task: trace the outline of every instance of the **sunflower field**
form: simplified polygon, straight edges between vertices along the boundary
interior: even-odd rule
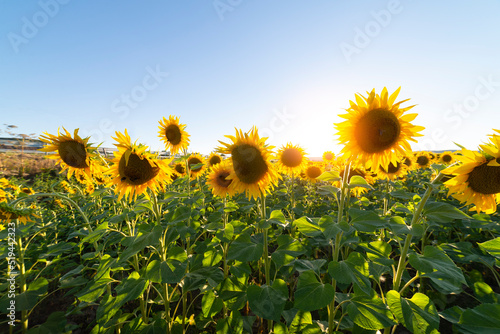
[[[385,88],[379,93],[357,94],[334,129],[343,148],[339,154],[325,151],[321,161],[309,161],[306,148],[290,143],[276,149],[268,144],[255,127],[226,136],[209,156],[189,152],[189,132],[175,115],[159,121],[159,137],[173,156],[179,152],[180,158],[161,159],[124,132],[116,132],[114,159],[103,158],[89,140],[64,129],[56,135],[45,133],[39,138],[47,144],[42,150],[60,165],[63,175],[40,174],[30,183],[18,178],[0,179],[0,245],[2,282],[0,286],[0,332],[5,333],[329,333],[500,333],[500,226],[497,206],[500,195],[500,131],[494,129],[476,151],[463,148],[454,152],[411,152],[410,141],[416,142],[423,127],[414,124],[417,114],[408,112],[413,106],[402,106],[408,100],[396,101],[400,89],[391,94]]]

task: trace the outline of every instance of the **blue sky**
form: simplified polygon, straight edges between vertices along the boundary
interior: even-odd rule
[[[245,131],[255,124],[276,148],[289,142],[300,145],[312,156],[321,156],[325,150],[340,151],[333,123],[342,121],[339,117],[356,93],[387,87],[390,92],[401,86],[400,99],[412,98],[405,105],[417,104],[413,111],[419,114],[413,123],[427,128],[412,149],[454,149],[456,142],[474,150],[494,128],[500,128],[500,1],[414,1],[410,0],[368,1],[217,0],[153,1],[101,1],[55,0],[25,1],[0,0],[0,124],[15,124],[21,133],[54,133],[62,126],[69,130],[80,128],[81,135],[92,135],[91,142],[103,142],[104,147],[112,147],[114,132],[127,128],[132,139],[150,146],[154,150],[163,149],[163,144],[157,136],[159,120],[170,115],[178,116],[191,136],[190,151],[209,154],[226,135],[233,135],[235,127]]]

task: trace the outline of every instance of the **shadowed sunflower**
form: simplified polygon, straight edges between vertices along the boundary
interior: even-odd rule
[[[212,167],[222,162],[222,157],[218,154],[214,152],[212,153],[211,153],[207,161],[208,161],[208,166],[211,167]]]
[[[467,205],[472,204],[476,205],[470,209],[479,212],[483,211],[489,214],[494,213],[500,200],[500,154],[498,146],[494,148],[490,146],[486,150],[488,157],[478,152],[475,152],[464,149],[461,150],[461,155],[455,155],[456,160],[460,161],[461,165],[449,167],[443,171],[456,177],[443,183],[449,188],[448,194],[459,200]],[[481,146],[484,151],[485,146]]]
[[[449,165],[453,163],[455,160],[453,153],[450,151],[444,151],[446,152],[442,152],[439,156],[439,162],[443,164]]]
[[[430,166],[431,162],[431,158],[427,152],[421,151],[422,152],[417,152],[415,156],[415,161],[417,168],[427,168]]]
[[[39,216],[33,213],[35,211],[34,207],[22,209],[16,209],[10,206],[4,202],[0,202],[0,223],[11,221],[9,220],[17,219],[19,222],[24,224],[28,222],[32,222],[33,217],[39,218]],[[0,231],[5,228],[0,224],[0,225]]]
[[[345,145],[341,151],[349,156],[356,157],[367,167],[380,165],[387,167],[390,162],[397,163],[398,157],[411,149],[408,140],[416,142],[413,137],[422,135],[417,133],[425,128],[419,126],[415,126],[410,123],[418,114],[403,114],[414,106],[399,108],[405,100],[394,103],[400,91],[399,87],[390,97],[385,86],[380,96],[373,89],[367,97],[356,95],[356,103],[350,101],[350,106],[347,110],[349,114],[339,115],[347,120],[336,124],[340,142]]]
[[[174,116],[170,115],[168,120],[163,116],[163,120],[159,121],[160,127],[159,136],[165,144],[166,149],[170,150],[170,154],[174,155],[180,151],[188,148],[189,142],[189,134],[183,129],[187,126],[183,124],[179,124],[179,118]]]
[[[185,164],[184,162],[177,162],[173,167],[173,171],[178,177],[182,177],[182,176],[186,175]]]
[[[408,170],[412,170],[416,168],[417,167],[416,164],[415,160],[412,154],[408,154],[401,157],[401,162],[406,166]]]
[[[306,154],[303,149],[296,145],[292,145],[291,143],[287,143],[287,145],[281,147],[276,155],[277,163],[276,161],[277,169],[286,174],[291,175],[300,173],[304,168],[307,164],[307,160],[304,155]]]
[[[197,178],[195,177],[202,175],[205,170],[205,160],[200,154],[196,153],[190,155],[187,160],[188,165],[190,173],[190,177],[193,178]]]
[[[323,161],[330,162],[334,159],[335,155],[330,151],[325,151],[327,152],[324,152],[322,157],[323,159]]]
[[[362,165],[357,165],[351,164],[348,173],[348,184],[353,176],[359,176],[365,179],[369,184],[373,184],[375,181],[371,174],[364,169]],[[336,187],[341,188],[344,175],[348,162],[346,161],[344,156],[338,158],[334,167],[339,173],[341,180],[337,181],[333,183]],[[355,187],[351,189],[351,190],[355,196],[359,196],[364,193],[368,192],[368,189],[364,187]]]
[[[148,147],[140,144],[132,143],[126,129],[124,134],[116,132],[117,138],[112,137],[119,143],[114,145],[118,147],[118,151],[114,153],[115,157],[112,161],[113,165],[109,169],[108,173],[112,178],[107,185],[116,185],[115,193],[119,194],[119,199],[126,195],[131,200],[144,193],[148,197],[147,188],[156,193],[160,187],[162,182],[169,183],[171,171],[168,165],[171,160],[165,159],[158,159],[151,153],[146,151]]]
[[[231,163],[227,160],[213,166],[210,172],[207,177],[207,183],[211,189],[214,196],[218,196],[223,198],[227,195],[234,197],[235,191],[231,186],[232,180],[228,178],[233,171]]]
[[[46,132],[40,136],[40,140],[48,145],[38,151],[49,152],[58,152],[54,154],[46,156],[51,159],[57,159],[62,169],[61,172],[68,170],[67,175],[68,179],[77,171],[84,172],[86,178],[91,179],[92,172],[95,170],[98,165],[96,161],[97,157],[95,153],[96,148],[91,146],[88,142],[91,137],[81,138],[78,134],[79,129],[75,129],[73,136],[63,127],[65,134],[61,134],[59,130],[57,136],[49,134]]]
[[[233,166],[233,170],[228,178],[232,180],[231,186],[236,192],[245,193],[248,198],[257,198],[269,191],[276,184],[280,177],[270,162],[271,151],[273,147],[266,145],[265,140],[268,138],[259,138],[257,127],[253,127],[249,132],[244,133],[240,130],[236,130],[236,136],[225,135],[227,138],[231,139],[232,143],[226,143],[219,141],[223,146],[218,148],[219,153],[231,154],[231,161]]]
[[[377,174],[380,179],[386,179],[395,180],[401,177],[404,177],[407,173],[408,169],[407,165],[402,162],[396,162],[398,163],[394,164],[391,162],[387,168],[385,168],[381,166],[379,166],[378,172]]]

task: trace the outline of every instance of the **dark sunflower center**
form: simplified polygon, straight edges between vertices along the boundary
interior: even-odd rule
[[[430,161],[428,157],[424,156],[419,156],[416,160],[417,164],[421,166],[424,166],[428,164],[429,162]]]
[[[249,184],[255,183],[262,179],[268,171],[268,167],[259,149],[249,144],[242,144],[235,147],[231,152],[232,159],[234,170],[239,180],[244,183]]]
[[[360,118],[354,129],[354,136],[358,144],[364,152],[371,153],[375,153],[383,151],[389,148],[397,142],[401,131],[401,126],[396,116],[388,110],[384,109],[375,109],[368,112]]]
[[[500,193],[500,167],[494,166],[488,166],[487,162],[483,164],[474,168],[469,174],[468,181],[470,188],[474,191],[478,193],[485,194],[493,194]]]
[[[215,155],[211,157],[209,161],[210,166],[213,166],[220,163],[221,162],[221,158],[219,156]]]
[[[75,141],[66,141],[60,143],[58,150],[59,155],[64,162],[68,165],[75,168],[85,168],[89,167],[86,161],[87,155],[86,148],[85,150],[85,145],[79,142]]]
[[[165,133],[166,136],[168,141],[173,145],[177,145],[181,142],[182,138],[181,130],[180,130],[179,126],[175,124],[171,124],[166,128]]]
[[[443,162],[448,163],[452,161],[452,157],[448,154],[446,154],[442,156],[442,158]]]
[[[388,167],[386,172],[386,169],[384,167],[380,166],[380,169],[384,172],[389,174],[393,174],[399,171],[401,167],[401,163],[398,162],[397,165],[395,165],[391,162]]]
[[[183,164],[176,164],[174,168],[176,172],[180,174],[184,174],[185,172],[185,166],[184,168]]]
[[[301,152],[297,149],[293,148],[289,148],[284,150],[281,156],[281,162],[287,167],[291,167],[291,168],[299,166],[301,163],[303,158]]]
[[[315,166],[311,166],[307,168],[306,173],[307,176],[312,179],[315,179],[321,175],[321,169]]]
[[[403,162],[405,165],[410,167],[412,164],[412,162],[410,158],[406,157],[405,158]]]
[[[149,181],[155,177],[159,173],[160,169],[156,166],[155,167],[151,166],[147,158],[141,159],[137,154],[133,153],[129,155],[128,164],[126,164],[125,153],[121,158],[119,162],[119,172],[122,182],[126,180],[129,184],[136,185],[140,185],[145,183]]]
[[[201,165],[199,167],[193,168],[191,167],[193,166],[201,164],[202,164],[202,161],[199,159],[195,157],[191,157],[193,158],[189,158],[188,161],[189,168],[191,171],[196,172],[200,171],[203,166]]]
[[[230,173],[226,171],[223,171],[219,173],[216,178],[216,182],[219,187],[226,188],[231,184],[232,180],[230,179],[226,179],[226,177],[230,175]]]

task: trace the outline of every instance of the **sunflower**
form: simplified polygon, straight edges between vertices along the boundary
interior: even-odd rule
[[[75,172],[79,171],[85,173],[86,177],[90,179],[93,171],[97,169],[97,161],[96,148],[91,146],[88,142],[90,137],[82,139],[78,134],[79,129],[75,129],[73,136],[63,127],[65,134],[61,134],[59,130],[57,136],[49,134],[46,132],[40,136],[40,140],[48,145],[38,150],[45,152],[53,152],[57,151],[57,153],[46,156],[51,159],[58,159],[58,163],[62,168],[61,172],[68,170],[67,178],[69,179]]]
[[[208,166],[211,167],[212,167],[222,162],[222,160],[223,160],[221,156],[215,152],[212,152],[209,157],[208,160]]]
[[[168,120],[163,116],[163,120],[159,121],[160,127],[159,136],[164,143],[167,149],[169,149],[171,154],[174,155],[179,151],[187,149],[189,142],[189,134],[183,129],[187,126],[183,124],[179,124],[179,118],[174,116],[170,115]]]
[[[391,162],[387,168],[387,169],[381,166],[379,166],[378,174],[379,178],[384,179],[396,180],[397,179],[405,176],[408,170],[408,169],[407,165],[403,162],[402,161],[395,164]]]
[[[32,218],[39,218],[39,216],[34,213],[35,207],[33,206],[29,208],[20,209],[16,209],[3,202],[0,202],[0,222],[7,222],[16,218],[19,222],[24,224],[28,222],[32,222]],[[0,230],[2,230],[4,226],[0,225]]]
[[[228,178],[233,171],[232,167],[230,162],[227,160],[213,166],[210,172],[207,177],[207,182],[212,191],[214,196],[224,197],[227,195],[234,197],[235,191],[231,186],[232,180]]]
[[[174,164],[172,168],[173,173],[179,177],[181,177],[185,175],[186,173],[185,167],[185,163],[183,162],[178,162]]]
[[[223,146],[219,147],[218,152],[226,154],[231,154],[231,160],[233,167],[231,174],[226,178],[232,180],[231,185],[236,192],[245,193],[248,198],[256,198],[270,190],[276,184],[280,177],[270,162],[271,151],[273,147],[266,145],[265,140],[268,138],[259,138],[257,127],[253,127],[250,131],[246,133],[236,130],[236,136],[227,135],[226,137],[231,139],[232,143],[226,143],[219,141]]]
[[[427,168],[430,166],[431,162],[431,158],[427,152],[421,151],[422,152],[417,152],[415,156],[415,161],[417,168]]]
[[[144,193],[148,197],[146,190],[149,188],[152,192],[157,192],[162,182],[169,182],[171,172],[168,166],[170,160],[166,159],[158,159],[151,153],[146,151],[148,146],[132,143],[126,129],[124,134],[116,132],[117,139],[113,137],[119,144],[114,144],[119,149],[114,154],[113,164],[109,169],[107,173],[112,177],[107,186],[116,185],[115,193],[119,194],[119,200],[124,196],[128,196],[130,200],[134,199],[139,195]]]
[[[326,161],[331,162],[335,157],[334,153],[331,152],[331,151],[328,151],[324,152],[322,157],[324,161]]]
[[[200,175],[205,171],[205,160],[200,154],[196,153],[190,155],[187,160],[191,178],[195,178]]]
[[[339,116],[347,120],[336,124],[340,142],[345,145],[341,151],[349,156],[357,157],[367,167],[380,165],[387,167],[390,162],[396,163],[399,155],[411,150],[408,140],[415,141],[414,136],[422,136],[417,132],[425,129],[420,126],[415,126],[410,123],[418,114],[403,114],[414,106],[399,109],[400,105],[407,100],[394,103],[400,91],[399,87],[390,97],[385,87],[379,96],[373,89],[367,97],[356,95],[356,103],[350,101],[350,108],[346,109],[349,113]]]
[[[314,183],[318,181],[317,178],[321,175],[323,171],[322,170],[317,164],[313,164],[306,167],[304,172],[305,174],[306,180],[307,178],[310,182]]]
[[[500,154],[498,146],[494,148],[481,146],[482,149],[488,152],[489,156],[487,157],[479,152],[475,152],[464,149],[461,150],[461,155],[455,155],[455,158],[462,163],[457,166],[451,166],[443,171],[456,177],[443,183],[449,188],[448,194],[459,200],[467,205],[472,204],[476,206],[470,209],[479,212],[483,211],[490,214],[496,211],[497,204],[500,200]]]
[[[412,170],[416,168],[417,167],[416,164],[414,156],[411,154],[406,154],[401,157],[401,162],[405,165],[406,165],[407,170]]]
[[[453,163],[455,160],[453,153],[450,151],[444,151],[446,152],[442,152],[439,156],[439,162],[443,164],[449,165]]]
[[[277,169],[286,174],[292,175],[300,172],[305,167],[307,163],[307,159],[304,157],[305,153],[303,149],[296,145],[292,145],[291,143],[287,143],[287,145],[281,147],[276,155],[277,163]]]

